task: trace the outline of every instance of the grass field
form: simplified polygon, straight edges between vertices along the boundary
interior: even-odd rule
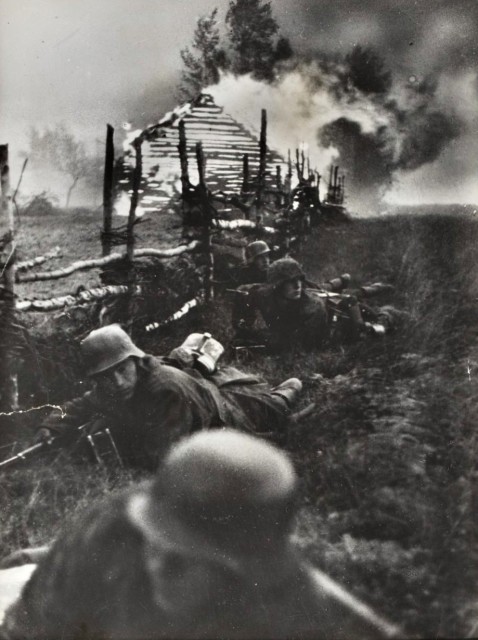
[[[298,468],[302,483],[302,505],[295,536],[304,553],[355,593],[414,635],[424,637],[478,635],[477,577],[478,551],[474,537],[473,507],[476,511],[478,376],[478,224],[471,209],[441,207],[424,210],[402,210],[399,215],[356,221],[348,225],[316,228],[296,255],[312,279],[323,280],[346,271],[352,274],[357,285],[378,280],[393,283],[396,291],[383,301],[409,313],[405,325],[394,334],[316,353],[291,353],[280,357],[247,355],[237,363],[275,383],[294,374],[305,381],[306,399],[317,402],[318,412],[295,429],[287,446]],[[96,497],[131,482],[132,473],[108,473],[97,468],[77,467],[65,456],[52,465],[37,465],[3,474],[0,492],[1,525],[0,542],[3,551],[49,541],[64,521],[77,516]],[[59,402],[79,388],[75,339],[85,328],[77,315],[60,314],[55,321],[24,319],[32,328],[33,353],[43,361],[23,368],[24,402]],[[45,250],[61,242],[64,246],[64,263],[88,255],[99,255],[98,214],[81,211],[52,213],[47,218],[31,215],[22,221],[25,254],[37,253],[32,238]],[[229,341],[228,301],[222,298],[163,333],[137,334],[141,345],[152,353],[165,353],[193,329],[206,329],[225,342]],[[59,362],[49,362],[40,346],[52,340],[63,346]],[[27,433],[37,419],[30,414],[12,421],[19,433]],[[154,228],[150,221],[144,244],[154,243]],[[21,295],[33,295],[26,287]]]

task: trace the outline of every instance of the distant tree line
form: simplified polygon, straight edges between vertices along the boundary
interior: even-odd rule
[[[220,33],[217,7],[209,15],[198,18],[191,46],[181,50],[181,57],[184,64],[180,86],[181,97],[187,99],[195,96],[205,87],[219,81],[221,71],[229,71],[237,75],[249,74],[257,80],[272,81],[277,63],[293,57],[293,51],[289,40],[279,33],[279,26],[272,14],[271,2],[262,0],[231,0],[225,18],[226,34],[222,39]]]

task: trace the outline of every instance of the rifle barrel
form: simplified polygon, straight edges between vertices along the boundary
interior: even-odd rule
[[[13,456],[4,460],[0,462],[0,468],[8,465],[18,460],[24,460],[28,455],[45,447],[51,444],[53,437],[51,439],[38,443],[19,452]]]

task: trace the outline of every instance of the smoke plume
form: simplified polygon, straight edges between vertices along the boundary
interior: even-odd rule
[[[365,213],[378,208],[383,197],[400,176],[434,162],[453,139],[460,135],[464,124],[450,105],[439,99],[440,83],[410,76],[405,83],[396,81],[382,59],[372,49],[357,47],[346,56],[333,58],[323,56],[297,61],[287,69],[283,68],[274,82],[269,84],[252,80],[249,76],[237,77],[224,74],[219,84],[207,89],[226,111],[250,127],[257,129],[261,108],[268,109],[269,145],[286,156],[288,151],[305,145],[312,166],[325,176],[332,162],[339,164],[346,176],[348,205],[355,211]]]

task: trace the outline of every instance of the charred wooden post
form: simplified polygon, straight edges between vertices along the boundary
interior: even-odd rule
[[[329,180],[327,192],[327,199],[329,202],[333,202],[333,177],[334,167],[332,164],[330,167]]]
[[[142,175],[142,152],[141,148],[142,144],[142,139],[139,137],[132,143],[135,150],[135,166],[132,177],[132,192],[127,227],[127,256],[131,261],[133,258],[135,238],[134,237],[134,226],[136,219],[136,210],[139,199],[139,193]]]
[[[287,175],[286,173],[284,184],[284,190],[287,194],[286,201],[286,205],[290,204],[290,197],[292,181],[292,167],[291,152],[289,148],[288,152]]]
[[[15,351],[16,343],[14,327],[15,321],[15,254],[16,250],[15,241],[15,224],[11,193],[9,163],[8,145],[0,145],[0,172],[1,194],[0,233],[0,265],[1,269],[0,308],[0,343],[2,355],[1,361],[0,386],[0,410],[7,412],[18,409],[18,381],[15,369]]]
[[[134,227],[137,220],[136,215],[136,210],[139,200],[139,192],[141,184],[142,174],[142,146],[143,138],[140,136],[134,140],[133,145],[135,152],[135,165],[132,177],[132,191],[130,207],[127,225],[126,254],[126,258],[128,266],[127,285],[129,288],[129,296],[127,302],[127,309],[126,330],[131,334],[135,307],[135,297],[136,287],[134,267],[134,248],[135,242]]]
[[[259,147],[259,164],[256,195],[254,204],[255,204],[257,214],[261,215],[263,200],[263,194],[265,186],[265,180],[267,160],[267,111],[264,109],[261,110],[261,125]]]
[[[244,153],[243,158],[243,179],[241,189],[242,194],[243,193],[247,193],[249,190],[250,186],[249,179],[250,181],[249,166],[249,155]]]
[[[214,277],[214,260],[211,237],[212,217],[212,207],[209,200],[205,178],[205,160],[201,141],[196,144],[196,155],[199,180],[198,188],[200,193],[202,213],[203,243],[206,261],[206,271],[204,281],[204,289],[205,301],[208,302],[212,300],[214,296],[214,289],[213,285]]]
[[[196,151],[197,168],[198,170],[199,184],[201,191],[205,192],[207,190],[205,178],[205,161],[202,143],[198,142],[195,147]]]
[[[114,129],[111,124],[107,124],[104,173],[103,192],[103,222],[102,245],[102,255],[106,256],[110,254],[112,245],[111,239],[112,227],[113,201],[113,187],[114,165]]]
[[[267,112],[264,108],[261,111],[261,129],[260,133],[259,156],[259,183],[263,182],[265,178],[267,158]],[[260,185],[263,187],[263,184]]]
[[[297,147],[295,151],[296,163],[296,171],[299,182],[301,182],[303,177],[302,174],[300,162],[300,153],[298,148]]]
[[[181,119],[179,123],[179,140],[178,149],[180,161],[182,193],[183,200],[187,197],[190,188],[190,184],[188,168],[187,145],[185,126],[185,122]]]
[[[282,193],[282,175],[281,166],[277,164],[276,169],[276,187],[277,191],[276,200],[276,206],[281,208],[283,200]]]

